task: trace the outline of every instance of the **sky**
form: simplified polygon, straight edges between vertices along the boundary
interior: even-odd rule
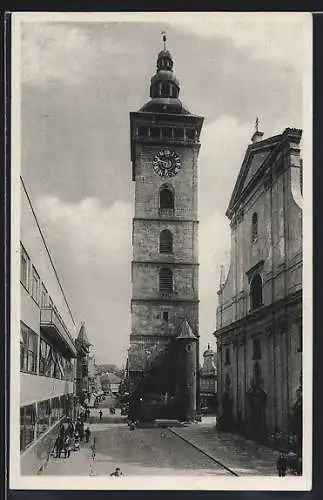
[[[173,56],[175,73],[181,84],[180,99],[192,113],[204,116],[199,163],[200,348],[202,353],[209,342],[215,350],[216,309],[221,263],[227,273],[230,260],[230,228],[225,212],[258,116],[264,138],[280,133],[287,127],[302,128],[302,81],[305,64],[303,57],[304,28],[301,15],[287,18],[282,14],[274,20],[267,14],[259,20],[237,14],[226,19],[208,14],[173,16],[162,13],[148,23],[143,15],[135,20],[112,21],[109,15],[99,22],[73,20],[49,22],[22,22],[21,71],[21,172],[77,324],[85,322],[89,339],[93,345],[98,363],[114,363],[120,366],[125,363],[130,334],[131,262],[131,220],[134,209],[134,184],[131,179],[129,128],[129,112],[138,110],[149,98],[150,77],[155,73],[157,56],[162,47],[161,31],[167,29],[167,45]]]

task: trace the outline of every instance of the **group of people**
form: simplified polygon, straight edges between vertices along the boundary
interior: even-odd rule
[[[283,477],[286,476],[288,465],[288,458],[287,453],[283,452],[281,452],[278,457],[276,467],[277,465],[277,470],[279,477]]]
[[[78,451],[80,448],[80,443],[85,439],[88,444],[91,436],[91,431],[89,425],[84,431],[84,424],[83,420],[79,417],[75,423],[74,423],[68,419],[66,422],[61,424],[60,426],[58,435],[55,441],[53,452],[54,452],[56,458],[61,458],[63,452],[64,454],[64,458],[70,457],[71,450]]]

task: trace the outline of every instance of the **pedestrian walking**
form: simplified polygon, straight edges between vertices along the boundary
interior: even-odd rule
[[[82,421],[81,424],[79,428],[80,441],[82,442],[84,438],[84,424]]]
[[[70,457],[71,449],[71,439],[69,435],[68,434],[65,438],[64,443],[64,450],[65,458],[69,458]]]
[[[64,444],[64,437],[61,435],[59,435],[57,439],[56,456],[56,458],[61,458],[61,454],[63,450]]]
[[[99,415],[100,420],[102,420],[103,413],[102,410],[100,410]]]
[[[121,468],[116,468],[115,471],[110,474],[110,476],[114,477],[118,477],[123,476],[123,474],[120,469]]]
[[[72,422],[71,421],[68,425],[68,427],[67,432],[70,438],[73,438],[74,432],[74,426]]]
[[[91,435],[91,431],[89,427],[87,427],[87,430],[86,428],[85,433],[86,443],[88,443],[90,439]]]
[[[59,431],[59,435],[60,437],[64,437],[65,433],[65,429],[63,423],[60,425]]]
[[[96,454],[96,446],[95,439],[94,437],[93,444],[91,446],[91,456],[92,460],[95,460]]]
[[[74,451],[79,451],[80,447],[80,441],[79,434],[76,432],[74,436]]]
[[[58,435],[54,443],[53,451],[53,455],[57,458],[58,454],[59,438],[59,435]]]
[[[287,466],[287,459],[286,454],[285,454],[281,452],[277,460],[277,464],[276,464],[279,477],[283,477],[286,476]]]

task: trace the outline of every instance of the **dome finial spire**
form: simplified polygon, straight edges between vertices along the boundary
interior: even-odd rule
[[[164,30],[160,33],[163,35],[163,39],[162,37],[164,46],[164,51],[166,50],[166,46],[167,36],[166,30]]]

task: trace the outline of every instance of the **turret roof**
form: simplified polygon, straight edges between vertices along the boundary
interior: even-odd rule
[[[186,319],[181,323],[181,324],[179,328],[179,332],[176,338],[177,339],[188,339],[197,340],[197,338],[194,334],[191,327]]]

